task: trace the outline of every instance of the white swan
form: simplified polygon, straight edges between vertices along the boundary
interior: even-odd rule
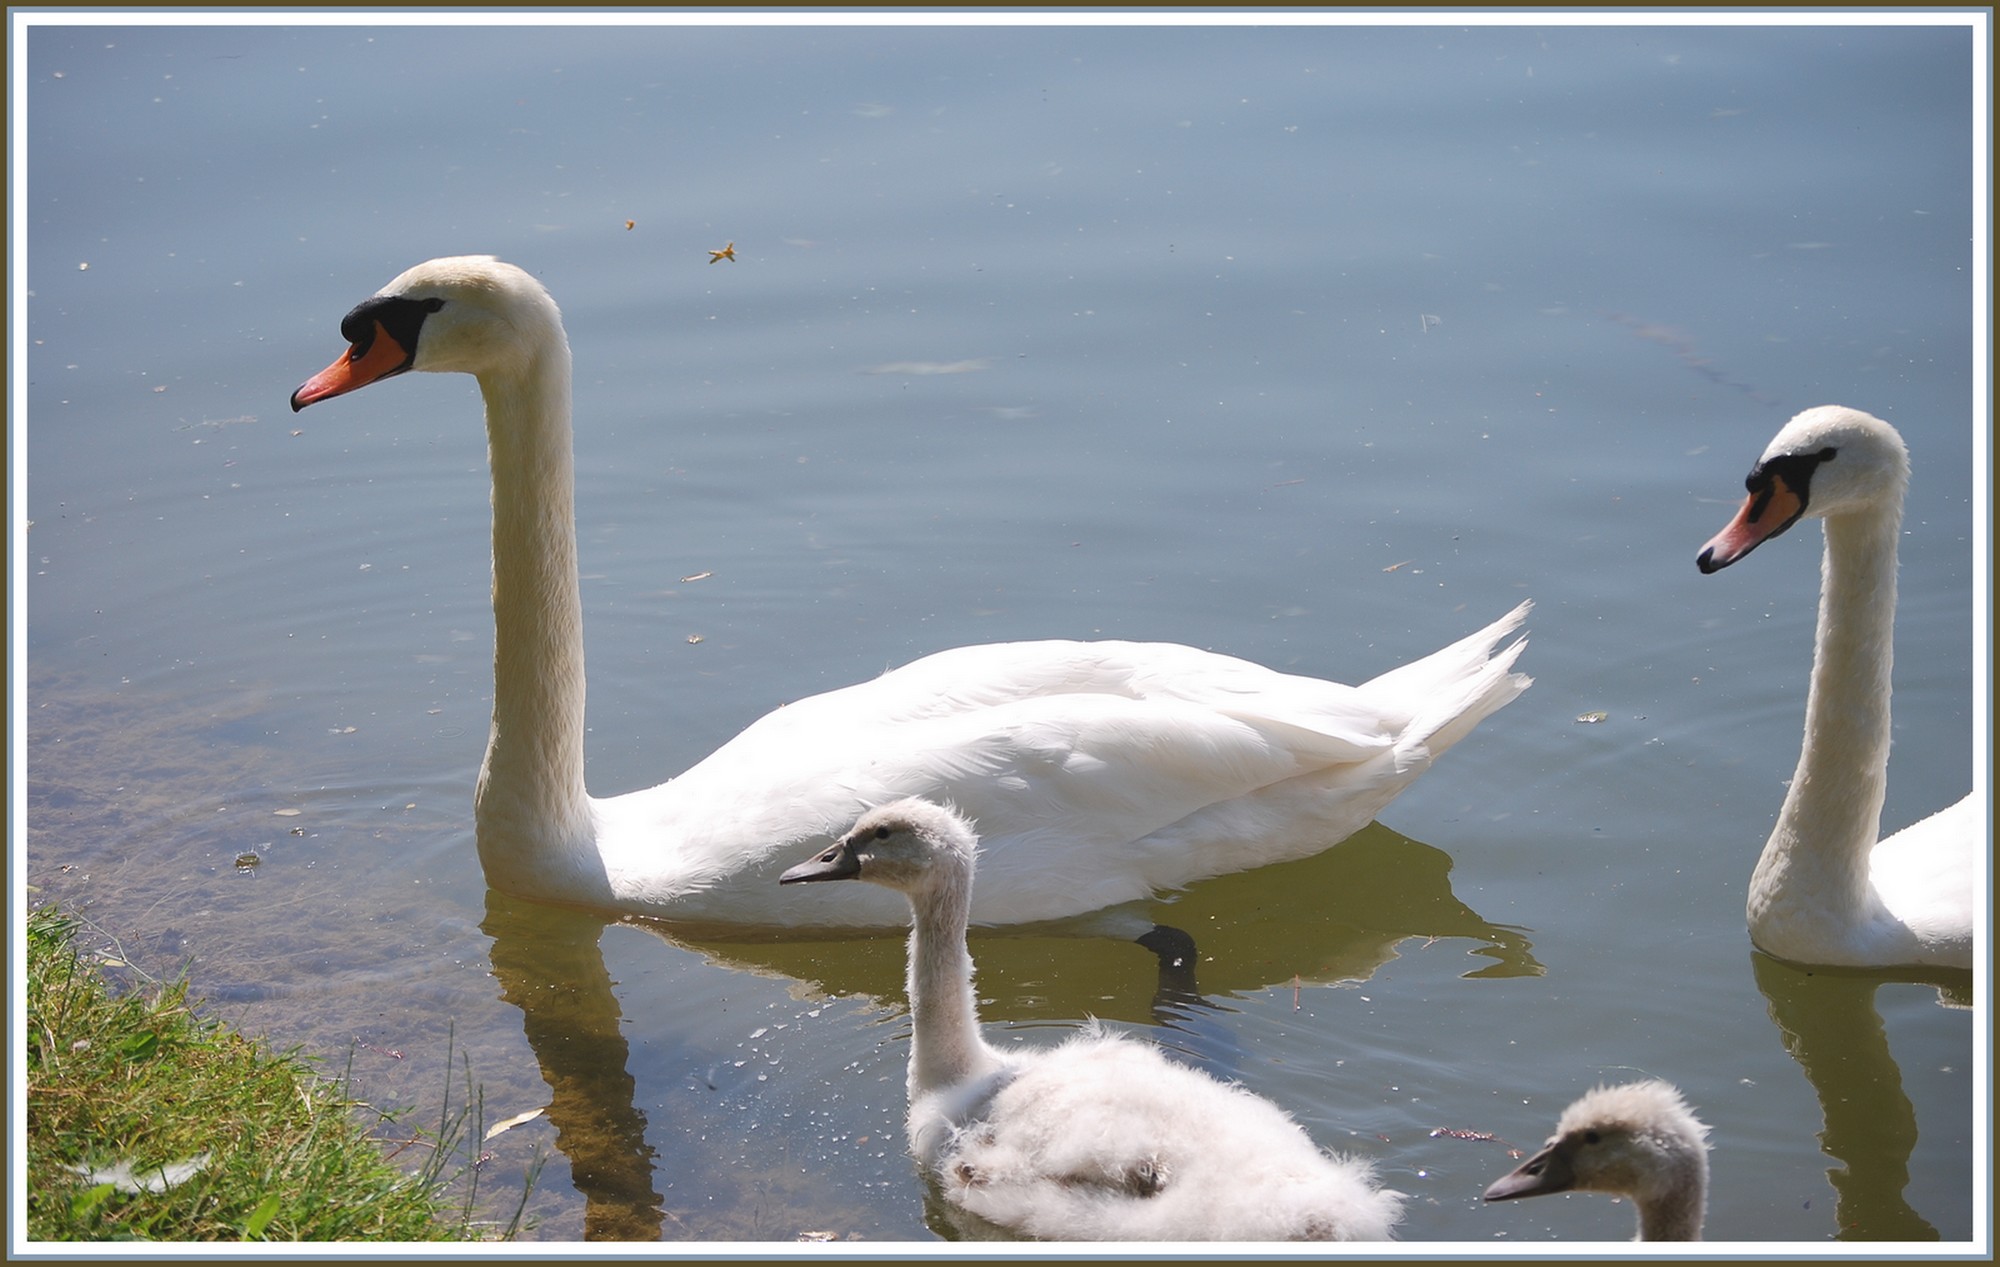
[[[861,884],[822,903],[783,902],[772,882],[797,847],[827,841],[867,806],[910,794],[950,797],[987,826],[990,863],[973,918],[987,924],[1063,918],[1261,864],[1312,855],[1364,827],[1429,761],[1529,685],[1509,670],[1523,643],[1494,650],[1525,619],[1526,603],[1483,631],[1356,688],[1279,672],[1175,644],[1048,641],[972,646],[931,655],[875,680],[781,706],[681,776],[653,788],[601,799],[585,793],[583,640],[574,518],[569,350],[556,305],[529,274],[487,256],[437,259],[408,270],[342,320],[350,350],[293,394],[294,410],[411,369],[474,374],[485,402],[493,492],[493,591],[496,676],[492,728],[475,798],[479,853],[490,885],[523,896],[617,912],[738,923],[900,926],[905,913],[895,896]]]
[[[1046,1240],[1251,1241],[1388,1239],[1403,1195],[1375,1187],[1367,1162],[1324,1154],[1298,1124],[1271,1102],[1172,1061],[1151,1045],[1091,1026],[1053,1049],[1004,1051],[989,1047],[979,1032],[966,934],[977,844],[972,827],[958,814],[922,799],[905,799],[870,810],[831,848],[785,872],[780,883],[858,879],[901,892],[912,910],[907,985],[912,1024],[907,1121],[911,1150],[950,1203],[1010,1232]]]
[[[1570,1105],[1560,1117],[1556,1132],[1539,1152],[1484,1190],[1484,1200],[1495,1201],[1576,1190],[1601,1192],[1632,1198],[1638,1210],[1639,1241],[1700,1241],[1709,1175],[1707,1127],[1694,1115],[1678,1089],[1663,1081],[1650,1080],[1620,1086],[1596,1088]]]
[[[1823,518],[1825,541],[1822,589],[1801,756],[1778,818],[1752,876],[1746,912],[1752,941],[1770,955],[1798,963],[1864,967],[1933,966],[1970,969],[1973,961],[1974,900],[1984,892],[1972,796],[1878,842],[1890,744],[1891,669],[1898,540],[1910,465],[1902,438],[1889,424],[1857,410],[1825,405],[1802,412],[1779,431],[1745,481],[1749,494],[1737,517],[1704,547],[1696,562],[1704,574],[1726,568],[1806,515]]]

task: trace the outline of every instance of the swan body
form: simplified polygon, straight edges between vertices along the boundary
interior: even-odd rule
[[[1780,430],[1746,480],[1749,494],[1740,513],[1699,553],[1698,566],[1706,574],[1728,567],[1805,516],[1822,518],[1825,538],[1822,588],[1801,758],[1776,821],[1752,876],[1746,912],[1752,941],[1764,952],[1796,963],[1864,967],[1973,967],[1974,898],[1985,892],[1972,796],[1878,842],[1890,744],[1890,698],[1898,539],[1909,472],[1906,447],[1892,426],[1857,410],[1827,406],[1806,410]]]
[[[1485,1189],[1484,1200],[1495,1201],[1574,1190],[1603,1192],[1632,1199],[1638,1209],[1639,1241],[1700,1241],[1709,1175],[1707,1127],[1696,1117],[1677,1088],[1657,1079],[1595,1089],[1571,1104],[1560,1117],[1556,1132],[1539,1152]]]
[[[1439,754],[1530,684],[1510,669],[1524,642],[1499,645],[1523,623],[1528,603],[1457,643],[1356,687],[1291,675],[1181,645],[1113,641],[1033,641],[963,647],[934,654],[870,681],[781,706],[669,783],[604,799],[585,792],[583,640],[574,520],[569,350],[556,304],[523,270],[482,256],[436,259],[406,271],[341,322],[350,350],[294,393],[295,410],[409,370],[472,373],[484,398],[493,489],[494,698],[492,728],[475,798],[480,859],[492,887],[527,897],[623,913],[742,924],[892,927],[906,916],[898,897],[863,884],[820,903],[788,901],[772,884],[789,856],[827,842],[867,806],[910,795],[951,798],[986,827],[989,862],[972,917],[992,925],[1068,917],[1248,867],[1312,855],[1362,828]]]
[[[912,1023],[907,1122],[911,1151],[949,1204],[1014,1234],[1047,1240],[1252,1241],[1387,1239],[1400,1213],[1402,1195],[1375,1187],[1367,1162],[1323,1153],[1298,1124],[1270,1101],[1168,1059],[1155,1046],[1091,1026],[1052,1049],[1001,1052],[980,1037],[966,936],[978,838],[961,814],[922,799],[903,799],[868,811],[831,848],[785,872],[780,883],[859,879],[903,894],[912,912],[907,981]]]

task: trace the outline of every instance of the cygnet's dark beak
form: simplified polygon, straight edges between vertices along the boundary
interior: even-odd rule
[[[779,878],[780,884],[852,879],[858,878],[861,871],[860,861],[854,850],[844,841],[840,841],[814,857],[787,870]]]
[[[1546,1146],[1513,1171],[1492,1183],[1483,1194],[1484,1201],[1495,1201],[1569,1191],[1575,1183],[1575,1176],[1568,1154],[1558,1141]]]

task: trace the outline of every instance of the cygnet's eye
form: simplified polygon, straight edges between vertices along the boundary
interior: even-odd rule
[[[1587,1144],[1595,1145],[1601,1142],[1601,1136],[1599,1132],[1595,1130],[1585,1132],[1584,1139]]]
[[[877,828],[874,834],[876,840],[885,840],[893,834],[890,828],[885,825]]]

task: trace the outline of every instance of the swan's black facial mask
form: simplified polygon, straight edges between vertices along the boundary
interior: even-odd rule
[[[1759,464],[1746,479],[1745,484],[1750,498],[1744,512],[1751,523],[1760,524],[1775,500],[1780,499],[1780,510],[1787,513],[1783,520],[1762,533],[1763,540],[1783,534],[1803,516],[1809,504],[1810,480],[1821,463],[1832,460],[1837,452],[1830,446],[1813,454],[1785,454]]]
[[[396,372],[406,369],[413,360],[418,337],[425,317],[443,307],[445,302],[441,297],[419,300],[401,297],[376,297],[359,304],[343,318],[340,328],[342,336],[353,346],[350,354],[358,360],[367,356],[379,331],[407,352],[406,362]]]
[[[342,319],[340,331],[350,344],[349,350],[326,370],[309,380],[292,395],[291,403],[295,412],[311,404],[413,369],[418,341],[425,318],[446,306],[443,298],[416,299],[402,296],[376,296],[355,307]]]
[[[1785,532],[1807,513],[1811,478],[1820,465],[1835,458],[1837,449],[1829,446],[1812,454],[1782,454],[1759,463],[1744,481],[1748,495],[1736,518],[1703,548],[1696,561],[1703,574],[1713,573],[1743,558],[1761,543]]]

